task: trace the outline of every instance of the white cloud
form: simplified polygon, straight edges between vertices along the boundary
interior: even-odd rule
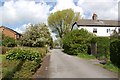
[[[71,8],[76,12],[80,12],[80,13],[83,17],[83,11],[81,7],[75,5],[73,1],[74,0],[68,0],[70,1],[66,0],[57,0],[57,3],[53,10],[52,9],[51,13],[54,12],[55,12],[59,10],[67,9]]]
[[[6,1],[3,6],[0,7],[0,16],[1,14],[0,18],[2,18],[3,25],[4,24],[11,24],[9,25],[13,24],[12,25],[16,24],[29,23],[34,23],[45,22],[45,23],[47,22],[47,18],[49,13],[50,6],[43,2],[41,3],[35,4],[35,1],[31,0],[19,0],[15,2],[12,0],[8,1]]]
[[[25,24],[19,27],[20,28],[13,29],[16,31],[20,33],[24,33],[26,30],[31,24],[32,23],[27,23],[29,24]]]
[[[78,3],[79,6],[82,7],[82,8],[84,12],[84,14],[89,12],[89,16],[85,17],[86,18],[91,18],[92,13],[96,13],[97,14],[99,19],[110,19],[117,20],[118,18],[118,1],[120,0],[79,0]]]

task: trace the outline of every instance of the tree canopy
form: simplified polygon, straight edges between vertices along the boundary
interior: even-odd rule
[[[47,25],[46,25],[43,23],[39,24],[34,24],[36,25],[31,24],[23,35],[22,42],[23,45],[28,46],[39,47],[46,46],[44,45],[49,44],[50,45],[52,41],[52,36],[51,38],[50,33],[48,29]]]
[[[53,32],[57,33],[58,37],[62,38],[65,34],[69,32],[71,29],[72,24],[80,18],[80,13],[76,13],[71,9],[65,9],[67,10],[58,11],[54,13],[51,13],[49,17],[48,18],[48,24],[50,28],[51,28]]]

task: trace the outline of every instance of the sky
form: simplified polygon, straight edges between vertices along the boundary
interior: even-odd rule
[[[21,33],[25,30],[28,25],[32,23],[33,24],[42,23],[40,22],[48,24],[47,23],[47,19],[51,12],[52,13],[53,13],[59,10],[61,10],[71,8],[76,12],[80,12],[81,16],[81,18],[87,19],[91,19],[92,14],[95,13],[98,15],[98,19],[111,20],[118,20],[118,3],[120,0],[0,0],[0,25],[3,25]]]

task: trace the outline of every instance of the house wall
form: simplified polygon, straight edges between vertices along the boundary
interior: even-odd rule
[[[12,37],[12,38],[16,39],[16,33],[8,29],[2,27],[1,26],[0,31],[2,31],[2,33],[6,36]]]
[[[94,33],[95,34],[98,36],[111,36],[109,35],[113,32],[112,31],[107,33],[107,29],[108,29],[112,30],[116,28],[114,27],[86,27],[84,26],[85,27],[82,26],[77,29],[79,29],[83,28],[87,30],[92,33],[93,33],[93,31],[94,28],[98,29],[97,30],[97,33]]]

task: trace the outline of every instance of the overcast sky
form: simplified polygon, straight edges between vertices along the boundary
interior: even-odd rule
[[[71,8],[76,12],[80,12],[81,16],[86,19],[90,19],[93,13],[96,13],[98,15],[98,19],[113,20],[118,20],[118,1],[120,1],[120,0],[0,0],[0,21],[1,19],[0,25],[3,25],[18,31],[19,32],[21,32],[25,30],[26,26],[30,24],[31,23],[38,23],[42,22],[47,23],[47,19],[50,13],[69,8]]]

